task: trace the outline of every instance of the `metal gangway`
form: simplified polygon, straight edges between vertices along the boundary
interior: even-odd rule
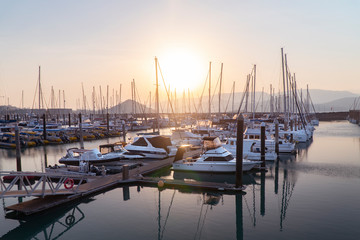
[[[51,172],[26,172],[4,171],[0,171],[0,198],[15,197],[43,197],[51,195],[71,195],[79,193],[79,186],[83,183],[87,182],[89,175],[79,173]]]

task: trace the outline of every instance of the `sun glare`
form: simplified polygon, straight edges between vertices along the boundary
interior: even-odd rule
[[[171,92],[175,90],[180,94],[184,90],[190,89],[191,92],[200,86],[205,82],[207,72],[206,65],[207,63],[203,60],[201,60],[199,56],[191,52],[184,49],[177,49],[175,50],[168,50],[164,55],[159,57],[159,61],[160,65],[167,87],[170,85]]]

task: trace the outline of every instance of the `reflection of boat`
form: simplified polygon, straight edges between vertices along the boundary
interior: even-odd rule
[[[225,182],[231,184],[235,184],[236,180],[236,178],[235,174],[222,174],[220,173],[214,174],[202,172],[190,172],[178,171],[174,171],[173,174],[173,178],[177,180],[185,180],[189,179],[197,181],[206,182],[212,182],[223,183]],[[257,184],[253,175],[251,174],[243,174],[243,185]]]
[[[182,160],[177,161],[173,163],[173,169],[176,170],[188,171],[205,172],[236,172],[236,160],[231,153],[224,148],[221,143],[218,137],[203,137],[205,151],[200,157],[196,158],[186,158]],[[243,160],[243,171],[248,171],[262,162],[256,161]]]
[[[90,164],[98,164],[112,162],[117,161],[121,158],[118,156],[109,156],[103,155],[96,149],[89,150],[85,149],[71,148],[67,150],[67,154],[59,160],[59,163],[69,165],[73,165],[78,166],[81,161],[87,162]]]

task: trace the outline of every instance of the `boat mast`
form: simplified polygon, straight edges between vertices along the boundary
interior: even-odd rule
[[[219,94],[219,116],[221,113],[221,93],[222,81],[223,67],[223,63],[221,63],[221,68],[220,79]]]
[[[284,115],[285,115],[287,111],[286,104],[286,88],[285,77],[284,60],[283,48],[281,48],[282,62],[282,67],[283,83],[283,93],[284,97],[283,95],[284,107]],[[285,122],[284,127],[286,131],[287,129],[287,120],[285,117]]]
[[[41,105],[41,79],[40,81],[41,77],[41,66],[39,66],[39,72],[38,76],[39,86],[39,111],[40,113]]]
[[[211,61],[209,64],[209,111],[208,109],[209,113],[209,117],[211,117]]]
[[[157,124],[157,128],[159,133],[160,133],[159,128],[159,100],[158,83],[158,73],[157,68],[158,70],[157,64],[158,66],[158,61],[157,57],[155,57],[155,61],[156,77],[156,83],[155,100],[156,112],[157,122],[156,120]]]
[[[255,89],[256,83],[256,63],[254,66],[254,75],[253,80],[254,78],[253,83],[253,107],[252,105],[253,109],[252,109],[253,111],[253,119],[255,119],[255,91],[256,87]]]

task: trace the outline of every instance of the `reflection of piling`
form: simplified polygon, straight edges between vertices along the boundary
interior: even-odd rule
[[[275,151],[277,155],[278,160],[279,158],[279,123],[277,119],[275,119]]]
[[[261,182],[260,199],[260,214],[263,216],[265,216],[265,171],[262,171],[261,174]]]
[[[83,149],[84,149],[83,135],[82,126],[82,116],[80,112],[79,114],[79,128],[80,144],[80,148]]]
[[[279,173],[279,160],[276,160],[275,165],[275,173],[274,186],[274,190],[275,194],[278,194],[278,189]]]
[[[45,141],[47,139],[46,124],[46,116],[47,115],[43,114],[43,137]]]
[[[243,161],[243,131],[244,119],[243,117],[241,113],[237,120],[237,136],[236,155],[236,188],[242,187],[242,169],[243,169],[242,165]]]
[[[16,162],[17,172],[22,171],[21,160],[21,150],[20,152],[21,147],[20,142],[19,129],[17,125],[15,127],[15,134],[16,150]]]
[[[130,199],[130,190],[129,186],[124,186],[123,189],[123,200],[126,201]]]
[[[243,229],[243,213],[242,211],[243,207],[242,196],[241,194],[237,194],[235,195],[236,207],[236,238],[237,240],[241,240],[244,238]]]
[[[264,121],[261,125],[261,158],[262,164],[261,162],[261,167],[264,168],[266,167],[265,162],[265,125]]]

